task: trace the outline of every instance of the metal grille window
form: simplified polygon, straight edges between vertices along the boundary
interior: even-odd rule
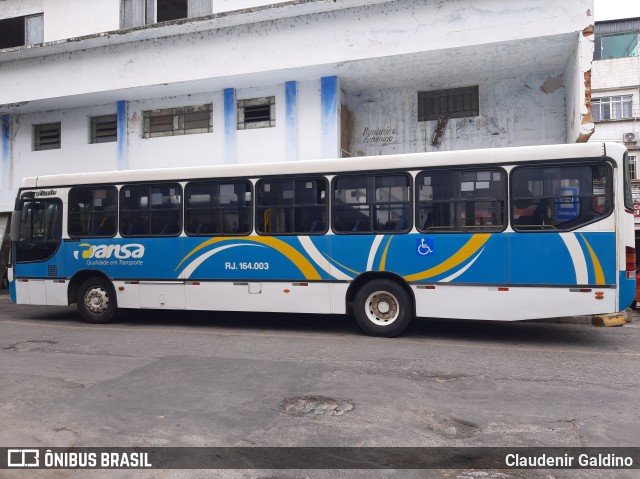
[[[327,206],[326,194],[327,188],[327,181],[323,178],[300,178],[302,179],[272,180],[262,180],[257,183],[256,231],[263,234],[322,234],[326,232]]]
[[[103,116],[91,117],[90,122],[91,131],[90,138],[91,144],[98,143],[113,142],[117,141],[117,115],[107,115]]]
[[[408,175],[400,174],[393,175],[347,176],[337,177],[334,181],[334,207],[333,230],[340,233],[360,232],[364,233],[381,232],[408,232],[411,228],[410,205],[410,179]]]
[[[268,97],[242,100],[238,100],[237,104],[238,116],[238,130],[249,129],[275,127],[275,97]]]
[[[144,138],[152,138],[157,137],[204,133],[212,132],[212,104],[206,104],[204,105],[176,108],[148,111],[143,111],[144,123]]]
[[[113,237],[116,233],[117,199],[117,191],[115,187],[78,187],[70,190],[69,194],[68,215],[68,233],[70,237]]]
[[[61,122],[53,123],[35,125],[33,127],[33,147],[34,151],[39,151],[57,149],[61,149]]]
[[[625,119],[629,119],[633,118],[632,111],[632,95],[623,95],[619,96],[611,96],[592,99],[592,116],[595,121]]]
[[[186,185],[185,192],[186,203],[185,212],[186,217],[185,224],[185,231],[188,235],[195,236],[220,235],[230,234],[239,235],[247,235],[251,233],[252,199],[251,182],[244,181],[206,181],[192,182]]]
[[[138,236],[178,236],[181,231],[181,189],[178,183],[166,183],[164,184],[147,184],[124,186],[120,191],[120,232],[123,237]]]
[[[479,115],[479,93],[478,86],[443,90],[418,92],[418,121],[425,121],[436,120],[441,116],[445,116],[449,118],[474,117]]]
[[[416,214],[418,230],[424,232],[481,231],[494,231],[503,229],[506,225],[506,173],[498,169],[468,170],[433,171],[420,172],[416,180],[417,210]]]

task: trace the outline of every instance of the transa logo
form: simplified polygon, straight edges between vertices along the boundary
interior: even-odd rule
[[[76,260],[79,259],[80,253],[82,258],[87,260],[92,259],[108,259],[112,258],[121,259],[141,259],[144,255],[145,249],[143,245],[139,244],[108,244],[91,245],[87,243],[83,243],[78,246],[85,249],[80,251],[76,250],[73,253]]]

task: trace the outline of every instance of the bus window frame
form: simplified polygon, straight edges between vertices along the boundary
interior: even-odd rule
[[[184,229],[183,221],[184,199],[184,189],[179,179],[178,180],[167,181],[126,183],[120,185],[118,195],[118,226],[117,233],[123,238],[173,238],[181,236]],[[174,234],[144,234],[146,235],[136,234],[131,235],[127,234],[123,234],[120,223],[122,210],[122,196],[123,192],[126,187],[134,187],[145,186],[149,187],[156,186],[164,186],[166,185],[173,185],[178,187],[180,198],[180,202],[177,209],[179,214],[178,225],[178,232]],[[151,211],[150,205],[148,209],[148,211]],[[148,219],[152,219],[150,215]]]
[[[16,265],[27,264],[44,263],[52,259],[58,252],[64,240],[63,235],[63,229],[64,203],[60,197],[50,197],[48,198],[36,197],[25,192],[24,194],[19,194],[18,209],[14,212],[21,216],[23,204],[28,201],[32,202],[39,201],[47,202],[46,201],[56,202],[58,205],[60,213],[58,220],[59,239],[56,247],[48,257],[41,259],[26,261],[18,261],[18,254],[17,250],[19,245],[20,226],[21,222],[19,218],[17,222],[16,235],[16,241],[12,240],[11,256],[13,257],[13,263]]]
[[[614,169],[610,158],[584,158],[573,161],[556,161],[532,164],[515,165],[509,172],[509,224],[512,230],[517,233],[559,233],[570,232],[598,222],[610,217],[615,209],[615,196],[613,184],[615,180]],[[608,199],[608,207],[605,213],[588,221],[577,224],[568,228],[558,228],[552,225],[545,227],[525,229],[517,229],[518,225],[514,225],[513,208],[513,199],[512,195],[513,189],[513,173],[520,169],[535,168],[539,169],[552,168],[592,166],[599,165],[606,167],[608,174],[608,181],[607,190],[604,197]],[[542,197],[540,199],[552,200],[555,198]],[[574,221],[573,219],[565,222],[568,223]],[[592,199],[596,196],[592,195]]]
[[[450,167],[437,167],[417,170],[415,176],[415,184],[417,185],[418,178],[422,173],[433,172],[471,172],[494,171],[499,171],[501,176],[504,211],[503,225],[498,226],[483,226],[451,229],[431,230],[420,227],[416,224],[416,230],[421,234],[464,234],[487,233],[501,233],[505,231],[509,224],[509,192],[508,188],[509,180],[509,174],[502,164],[497,164],[492,166],[480,165],[470,165]],[[418,211],[420,207],[419,192],[417,186],[414,190],[414,214],[417,219]],[[456,200],[451,200],[457,202],[463,199],[461,197]],[[499,199],[492,199],[491,201],[499,201]]]
[[[67,194],[67,223],[66,232],[68,237],[75,240],[84,238],[89,239],[114,238],[119,234],[120,192],[116,184],[98,184],[94,185],[78,185],[70,188]],[[103,188],[115,190],[116,194],[115,213],[115,230],[113,235],[72,235],[69,230],[70,223],[69,218],[71,212],[70,203],[71,203],[70,198],[72,191],[78,189],[95,189]]]
[[[236,236],[250,236],[255,228],[254,219],[255,197],[255,188],[253,182],[246,178],[216,178],[189,180],[185,181],[182,200],[183,207],[182,228],[186,236],[191,237]],[[249,185],[247,192],[251,192],[251,201],[248,207],[249,211],[249,225],[248,232],[244,233],[206,233],[196,234],[188,232],[185,221],[187,216],[187,189],[190,184],[198,184],[209,183],[227,184],[234,183],[245,183]],[[219,206],[212,208],[217,209],[223,209]]]
[[[352,172],[338,173],[332,178],[330,187],[331,203],[331,216],[330,220],[332,233],[336,235],[380,235],[403,234],[408,234],[413,230],[414,222],[414,212],[415,206],[413,201],[414,193],[414,178],[411,173],[414,169],[400,170],[395,169],[393,170],[369,170],[357,172]],[[368,231],[343,231],[335,229],[335,213],[336,203],[335,198],[336,184],[339,179],[347,177],[352,178],[374,178],[374,195],[375,193],[375,179],[378,177],[385,177],[387,176],[403,176],[408,178],[407,222],[407,226],[401,230],[379,230],[375,229]],[[366,205],[375,207],[379,204],[375,202],[373,203],[366,203]]]
[[[258,236],[321,236],[326,235],[329,230],[328,224],[331,220],[330,215],[330,200],[328,197],[330,193],[331,183],[325,175],[321,173],[320,174],[276,176],[270,176],[258,177],[255,182],[253,201],[253,212],[254,220],[253,229]],[[262,182],[269,181],[288,181],[294,181],[294,196],[295,194],[295,181],[322,180],[325,186],[325,201],[324,205],[318,204],[316,207],[324,206],[326,222],[324,229],[314,232],[271,233],[258,231],[258,209],[260,208],[258,196],[259,194],[259,187]],[[289,208],[293,208],[295,213],[296,204],[292,204]],[[301,207],[310,206],[314,205],[301,205]]]

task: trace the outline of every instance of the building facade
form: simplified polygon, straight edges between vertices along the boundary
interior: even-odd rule
[[[200,165],[307,160],[321,158],[586,141],[594,129],[589,110],[589,77],[593,48],[593,0],[513,2],[508,0],[460,0],[449,2],[422,0],[280,0],[5,0],[0,3],[0,165],[0,213],[6,221],[22,177],[48,174],[187,165]]]
[[[640,161],[640,63],[639,48],[640,18],[632,18],[599,22],[595,23],[595,38],[594,59],[592,69],[592,113],[595,124],[595,131],[590,141],[614,141],[623,143],[628,150],[633,181],[632,185],[634,200],[636,235],[636,248],[640,247]]]

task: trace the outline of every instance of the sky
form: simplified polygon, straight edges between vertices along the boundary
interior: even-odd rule
[[[594,0],[594,12],[596,21],[601,21],[624,18],[633,18],[640,17],[640,2],[636,0]]]

